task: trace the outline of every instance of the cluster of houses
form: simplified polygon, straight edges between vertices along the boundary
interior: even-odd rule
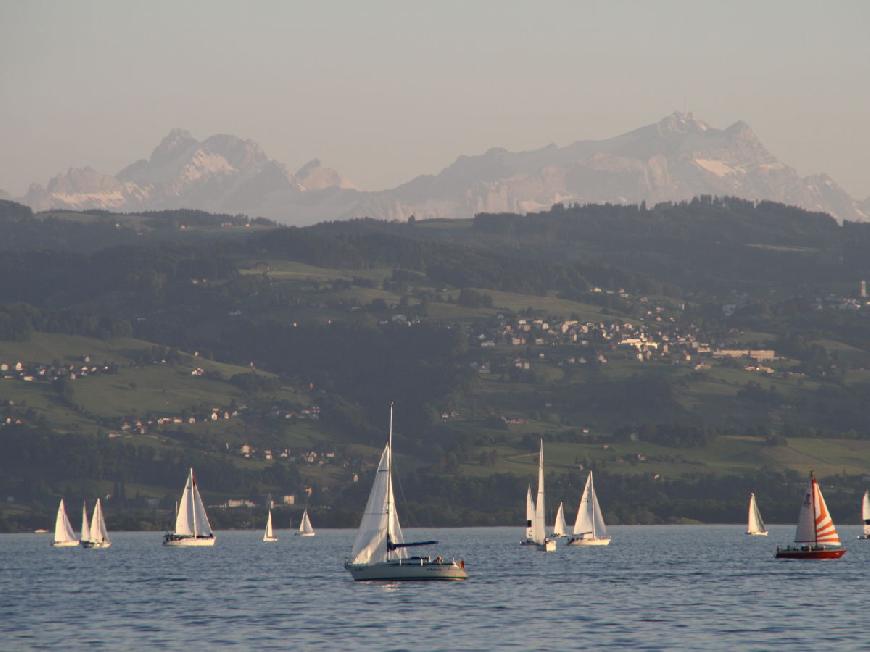
[[[322,465],[336,462],[336,452],[332,450],[319,451],[313,450],[305,450],[293,451],[287,448],[281,450],[266,448],[261,451],[250,444],[244,443],[238,448],[238,454],[248,459],[254,458],[260,455],[265,460],[270,461],[276,459],[283,459],[293,463],[300,463]],[[228,451],[230,448],[228,442],[226,445]]]
[[[98,363],[92,362],[90,355],[83,355],[77,363],[63,364],[51,364],[35,363],[20,361],[0,361],[0,377],[4,380],[16,380],[24,382],[52,382],[62,379],[75,380],[79,378],[101,374],[112,374],[117,373],[118,367],[114,362],[106,362]]]
[[[230,420],[239,416],[248,408],[245,404],[228,408],[212,407],[211,410],[195,414],[154,416],[138,418],[132,417],[125,417],[120,424],[120,430],[124,433],[144,434],[155,428],[176,425],[194,425],[198,423],[207,423]]]

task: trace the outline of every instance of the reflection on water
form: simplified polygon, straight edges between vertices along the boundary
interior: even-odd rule
[[[774,547],[791,539],[793,527],[773,526],[768,540],[744,536],[742,526],[696,526],[612,527],[613,544],[606,548],[562,547],[551,555],[518,544],[520,528],[498,528],[416,531],[413,536],[441,539],[437,551],[466,560],[471,580],[453,583],[354,583],[342,566],[355,532],[319,530],[316,538],[300,538],[281,531],[279,543],[263,545],[260,532],[219,532],[216,548],[168,549],[161,546],[161,533],[114,533],[110,550],[51,549],[48,535],[0,535],[0,650],[52,647],[142,650],[146,647],[281,649],[293,648],[447,650],[617,648],[768,649],[861,649],[870,641],[863,627],[870,584],[866,579],[870,541],[856,541],[857,527],[840,528],[850,552],[839,562],[774,561]]]

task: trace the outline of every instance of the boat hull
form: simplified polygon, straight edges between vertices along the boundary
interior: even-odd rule
[[[90,545],[86,546],[87,547],[97,549],[105,549],[111,547],[111,542],[89,542]]]
[[[347,563],[345,567],[356,581],[462,581],[468,578],[463,562],[435,562],[423,560],[405,560],[401,562],[395,561],[361,565]]]
[[[857,538],[857,539],[862,540],[870,540],[870,534],[866,535],[859,535]]]
[[[79,547],[80,541],[69,541],[67,542],[52,542],[50,546],[54,547],[62,548],[67,547]]]
[[[279,541],[277,537],[272,537],[264,536],[262,540],[264,542],[275,542]]]
[[[820,548],[812,549],[807,546],[807,549],[795,548],[778,548],[776,552],[775,558],[780,559],[809,559],[813,560],[824,559],[839,559],[846,553],[846,549],[841,547],[837,548]]]
[[[762,532],[746,532],[746,535],[749,536],[763,537],[767,537],[769,533],[766,531]]]
[[[296,535],[296,536],[307,537],[312,537],[316,535],[316,533],[301,533],[297,532]]]
[[[547,539],[543,544],[538,544],[537,547],[538,550],[544,552],[555,552],[557,548],[556,540]]]
[[[166,535],[164,538],[163,545],[169,547],[211,547],[215,545],[216,537],[179,537],[175,535]]]
[[[610,536],[605,538],[570,538],[566,545],[575,546],[605,546],[609,545],[611,541]]]

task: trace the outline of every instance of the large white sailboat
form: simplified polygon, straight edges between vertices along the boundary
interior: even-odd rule
[[[546,533],[545,510],[544,473],[543,450],[543,441],[541,438],[539,457],[538,482],[538,489],[535,504],[535,513],[533,523],[532,538],[538,549],[545,552],[552,552],[556,550],[556,541],[548,537]]]
[[[552,532],[552,537],[557,538],[563,538],[567,536],[567,526],[564,515],[564,507],[561,501],[557,511],[554,526]]]
[[[272,521],[272,511],[270,506],[267,518],[266,529],[263,538],[263,542],[277,542],[278,540],[277,536],[274,535]]]
[[[53,540],[51,545],[55,547],[73,547],[79,545],[79,541],[76,537],[66,512],[63,499],[61,499],[59,505],[57,513]]]
[[[836,559],[842,557],[846,551],[841,542],[819,486],[812,472],[810,472],[810,481],[802,502],[793,545],[782,548],[778,546],[776,552],[776,558],[793,559]]]
[[[749,503],[747,529],[746,534],[752,536],[768,536],[768,532],[762,519],[757,503],[756,498],[754,493],[751,493]]]
[[[81,546],[87,548],[91,547],[91,538],[86,501],[83,501],[82,514],[82,522],[80,534],[80,542]]]
[[[568,540],[568,545],[583,546],[608,546],[611,540],[607,533],[606,527],[594,487],[593,475],[590,471],[580,502],[573,530],[573,536]]]
[[[527,489],[526,504],[526,518],[525,537],[521,543],[521,545],[534,545],[533,532],[534,527],[533,527],[535,515],[535,507],[530,484]]]
[[[174,547],[209,547],[215,544],[216,538],[211,528],[194,475],[193,469],[191,467],[177,511],[175,526],[175,531],[164,536],[163,545]]]
[[[295,535],[306,537],[311,537],[315,536],[316,532],[314,530],[307,512],[307,508],[303,511],[303,515],[298,529]]]
[[[388,442],[382,454],[353,548],[352,557],[344,565],[355,581],[423,581],[428,580],[455,581],[468,579],[464,561],[446,560],[439,556],[433,558],[429,556],[408,556],[408,547],[436,544],[436,541],[405,543],[395,505],[392,483],[392,437],[393,407],[391,403]]]
[[[98,548],[109,548],[111,545],[106,526],[100,499],[98,498],[96,501],[91,521],[89,545],[85,547]],[[82,544],[85,545],[84,539]]]
[[[858,537],[860,539],[870,540],[870,491],[865,491],[862,503],[862,512],[863,534]]]

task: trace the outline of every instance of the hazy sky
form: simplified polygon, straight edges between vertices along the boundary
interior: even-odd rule
[[[870,195],[870,1],[833,2],[616,2],[397,1],[299,2],[30,1],[0,0],[0,187],[15,195],[67,168],[88,165],[108,174],[149,153],[172,127],[186,127],[199,139],[220,131],[254,139],[272,156],[294,169],[315,156],[367,190],[394,186],[420,173],[437,172],[461,154],[479,153],[493,146],[524,149],[615,135],[655,121],[684,105],[717,128],[745,119],[773,153],[805,174],[826,171],[858,198]]]

